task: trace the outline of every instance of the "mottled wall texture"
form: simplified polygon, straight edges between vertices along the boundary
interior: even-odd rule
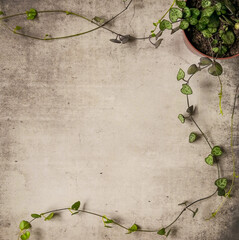
[[[115,219],[130,227],[134,222],[145,228],[157,229],[170,223],[182,209],[178,204],[186,200],[191,201],[208,195],[215,190],[214,182],[217,177],[216,167],[209,167],[203,160],[210,150],[202,137],[196,144],[188,144],[188,136],[191,131],[199,132],[191,122],[181,125],[177,118],[178,114],[186,110],[186,99],[180,92],[181,84],[174,78],[179,68],[187,69],[190,64],[199,62],[199,58],[188,50],[184,43],[182,33],[178,32],[174,35],[166,34],[161,47],[156,50],[147,40],[121,45],[109,41],[114,35],[102,29],[80,37],[53,41],[38,41],[13,34],[1,25],[0,34],[1,51],[0,58],[0,133],[1,155],[0,170],[0,240],[17,240],[19,223],[22,219],[30,220],[30,214],[68,206],[78,200],[82,202],[84,208]],[[238,59],[223,62],[224,67],[223,84],[223,116],[219,115],[218,100],[219,84],[216,78],[210,76],[203,70],[193,79],[192,86],[195,92],[191,102],[198,107],[196,119],[209,138],[213,145],[223,145],[226,153],[221,161],[223,176],[230,177],[232,173],[232,167],[230,151],[230,119],[235,89],[238,79]],[[194,206],[200,210],[193,220],[192,213],[187,211],[175,225],[170,239],[185,240],[237,240],[239,232],[239,222],[238,191],[235,191],[217,218],[210,221],[204,221],[222,199],[215,197]],[[125,231],[117,227],[110,229],[104,228],[100,218],[83,214],[72,217],[67,212],[57,216],[52,222],[36,221],[33,226],[31,238],[35,240],[85,239],[90,240],[136,240],[161,239],[159,235],[139,233],[125,235]],[[66,1],[44,0],[0,0],[0,9],[8,14],[23,12],[31,8],[40,10],[63,9],[80,13],[91,18],[98,16],[108,19],[125,7],[122,0],[72,0]],[[154,21],[165,11],[172,1],[156,0],[134,0],[129,9],[108,26],[116,31],[141,37],[148,35]],[[39,36],[47,34],[58,36],[80,32],[92,28],[92,24],[75,17],[62,14],[41,14],[39,19],[31,22],[20,16],[5,23],[13,28],[17,25],[23,27],[23,32]],[[235,150],[238,158],[238,113],[235,115]],[[235,190],[239,190],[237,182]]]

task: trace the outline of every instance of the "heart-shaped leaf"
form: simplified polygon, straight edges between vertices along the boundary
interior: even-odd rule
[[[50,213],[45,219],[45,221],[48,221],[52,219],[54,215],[54,213]]]
[[[195,142],[197,138],[197,134],[192,132],[191,134],[190,132],[189,139],[189,143],[191,143]]]
[[[215,183],[216,186],[221,189],[225,189],[227,185],[228,182],[226,178],[220,178],[216,180]]]
[[[41,215],[37,214],[31,214],[31,217],[34,218],[41,218]]]
[[[28,11],[26,11],[28,21],[29,20],[34,20],[35,19],[37,15],[37,11],[36,10],[32,8],[33,9],[31,9]]]
[[[159,26],[161,31],[165,31],[163,30],[167,29],[171,30],[172,28],[172,23],[167,20],[163,20],[162,23],[161,21]]]
[[[138,226],[135,224],[133,224],[128,230],[128,234],[133,233],[131,232],[136,232],[138,230]]]
[[[186,95],[191,95],[193,92],[191,88],[188,84],[183,84],[181,90],[182,93]]]
[[[170,21],[174,23],[175,22],[179,19],[181,19],[183,16],[183,14],[181,10],[177,8],[171,8],[169,12],[169,19],[172,20]]]
[[[201,12],[201,17],[205,17],[204,16],[208,17],[212,16],[213,12],[214,14],[215,8],[214,6],[211,6],[206,8]]]
[[[28,221],[23,220],[23,222],[22,220],[19,226],[20,230],[23,230],[28,229],[32,226],[31,225]]]
[[[236,38],[233,32],[232,31],[228,31],[226,32],[221,35],[221,39],[222,38],[224,44],[228,45],[232,45],[235,41]]]
[[[30,233],[31,232],[27,231],[25,233],[21,235],[21,240],[26,240],[30,238]]]
[[[196,64],[193,64],[188,68],[187,73],[191,75],[196,73],[198,70],[198,68]]]
[[[212,154],[209,154],[211,155],[207,155],[209,156],[205,158],[205,161],[207,164],[212,166],[214,163],[214,158]]]
[[[200,60],[199,64],[202,66],[208,66],[212,64],[212,60],[207,57],[201,57]]]
[[[210,0],[202,0],[202,4],[201,2],[202,8],[206,8],[211,6],[211,4],[212,4]]]
[[[74,203],[71,207],[72,210],[76,210],[76,212],[79,208],[81,203],[82,202],[78,201]]]
[[[188,28],[189,26],[189,22],[186,20],[182,20],[179,26],[180,28],[180,29],[184,30]]]
[[[166,234],[166,230],[167,229],[163,228],[161,229],[156,233],[160,235],[165,235]]]
[[[221,65],[217,62],[215,62],[217,61],[213,62],[211,67],[208,68],[208,72],[212,75],[215,76],[219,76],[223,73],[223,69]]]
[[[225,189],[219,188],[219,186],[217,190],[218,192],[218,196],[225,196]]]
[[[181,114],[180,115],[179,113],[178,118],[181,122],[182,123],[186,122],[185,121],[185,117]]]
[[[180,68],[177,75],[177,79],[178,81],[184,79],[185,75],[185,72]]]
[[[176,0],[176,5],[180,8],[185,8],[186,6],[186,2],[184,1]]]
[[[215,156],[221,156],[223,152],[222,153],[222,149],[218,146],[217,146],[213,147],[213,148],[211,152],[212,155]]]

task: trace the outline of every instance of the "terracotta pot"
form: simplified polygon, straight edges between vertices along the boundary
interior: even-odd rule
[[[201,56],[201,57],[205,57],[212,58],[212,57],[205,54],[201,52],[192,45],[192,43],[191,43],[186,35],[185,31],[181,31],[183,32],[183,35],[184,41],[188,49],[195,54]],[[237,54],[235,55],[229,57],[219,58],[216,59],[220,59],[223,60],[235,58],[239,56],[239,54]]]
[[[192,43],[191,43],[186,35],[185,31],[181,31],[183,32],[183,35],[184,41],[188,49],[195,54],[200,56],[203,57],[207,57],[212,59],[212,57],[205,54],[201,52],[192,45]],[[236,54],[236,55],[228,57],[222,58],[216,58],[219,59],[223,60],[235,58],[239,56],[239,54]],[[189,1],[191,0],[187,0],[185,1]]]

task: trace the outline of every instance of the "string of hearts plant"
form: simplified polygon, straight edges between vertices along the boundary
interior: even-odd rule
[[[180,68],[177,75],[177,81],[183,81],[181,91],[186,97],[186,114],[179,114],[178,118],[182,124],[188,121],[193,122],[195,126],[200,133],[193,132],[189,134],[189,143],[192,144],[198,139],[200,134],[204,138],[209,147],[209,151],[205,156],[205,162],[210,166],[216,165],[218,176],[214,183],[216,187],[215,191],[206,197],[202,197],[192,202],[186,201],[180,204],[183,208],[172,222],[163,226],[156,230],[140,228],[140,225],[135,223],[130,227],[123,225],[119,222],[108,217],[100,214],[82,209],[80,209],[80,201],[76,202],[70,207],[52,210],[39,214],[35,213],[31,214],[32,219],[30,221],[22,220],[19,226],[19,239],[26,240],[30,238],[30,231],[33,222],[38,219],[51,220],[56,212],[68,211],[73,215],[83,213],[93,215],[102,219],[105,227],[110,228],[115,225],[127,231],[128,234],[135,232],[156,233],[159,235],[167,237],[170,233],[173,226],[187,209],[192,212],[192,216],[195,217],[199,208],[191,209],[194,205],[202,201],[210,198],[217,194],[223,198],[221,203],[212,213],[208,219],[215,217],[227,200],[231,197],[231,193],[235,184],[235,179],[237,178],[235,165],[236,161],[233,149],[233,124],[239,85],[237,87],[233,107],[231,119],[231,148],[233,171],[231,182],[220,174],[219,159],[223,153],[222,146],[212,146],[208,138],[196,121],[194,116],[195,108],[190,102],[189,98],[193,93],[190,83],[192,78],[199,72],[205,69],[212,75],[218,78],[221,86],[221,90],[219,94],[220,101],[219,104],[221,114],[222,112],[221,102],[222,96],[222,83],[220,77],[223,72],[221,64],[217,61],[217,57],[227,53],[229,47],[235,42],[235,36],[231,28],[238,27],[238,19],[231,15],[227,16],[227,12],[225,8],[228,7],[228,2],[212,5],[212,1],[206,1],[202,0],[202,9],[188,8],[185,1],[178,1],[174,0],[170,7],[163,16],[154,24],[155,28],[148,37],[141,37],[139,38],[119,33],[105,26],[115,19],[128,9],[133,0],[131,0],[126,4],[127,0],[124,1],[126,5],[123,10],[107,21],[99,17],[89,18],[79,14],[63,10],[49,10],[39,11],[32,9],[25,12],[7,16],[0,17],[0,23],[14,34],[38,40],[54,40],[75,37],[89,33],[100,29],[104,29],[114,34],[116,38],[110,40],[111,42],[124,44],[131,41],[148,39],[157,49],[162,42],[161,36],[166,29],[171,29],[173,34],[180,29],[186,30],[190,26],[196,26],[209,41],[212,51],[213,60],[207,57],[201,57],[199,64],[193,64],[187,69],[188,78],[186,78],[186,73]],[[79,17],[97,26],[87,31],[70,35],[58,37],[52,37],[47,34],[43,37],[34,36],[23,32],[20,26],[13,28],[3,22],[5,20],[21,16],[27,16],[27,20],[34,20],[38,15],[45,13],[62,13],[73,16]],[[220,34],[218,22],[220,18],[225,19],[220,26]],[[172,28],[173,24],[179,22],[178,27]],[[164,19],[168,13],[170,21]],[[175,2],[179,8],[174,8]],[[229,5],[231,11],[233,11],[232,5]],[[215,13],[220,16],[215,18]],[[152,41],[155,37],[155,42]],[[0,12],[3,16],[4,13]],[[158,32],[155,31],[159,28]]]

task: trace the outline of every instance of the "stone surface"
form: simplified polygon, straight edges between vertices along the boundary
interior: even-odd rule
[[[147,40],[134,42],[124,45],[114,44],[109,41],[114,35],[102,29],[80,37],[53,41],[39,41],[15,35],[2,27],[0,31],[1,53],[0,58],[1,80],[0,97],[1,151],[0,240],[17,239],[19,222],[23,219],[30,220],[30,214],[70,206],[74,202],[80,199],[85,209],[116,219],[128,227],[135,223],[145,228],[157,229],[167,225],[174,220],[182,208],[177,204],[186,200],[191,201],[207,196],[215,190],[214,182],[217,177],[216,167],[210,167],[203,162],[210,151],[203,138],[192,144],[188,144],[188,136],[191,131],[199,132],[192,123],[181,124],[177,118],[179,113],[184,113],[186,106],[186,98],[180,92],[181,85],[175,77],[179,68],[187,69],[191,63],[198,63],[199,57],[187,50],[180,32],[172,36],[167,32],[161,46],[157,51]],[[204,71],[195,76],[192,83],[194,94],[191,99],[192,104],[197,106],[196,120],[208,136],[212,144],[224,146],[226,153],[221,159],[222,174],[230,178],[232,171],[230,152],[230,120],[235,88],[238,81],[238,59],[223,61],[224,71],[223,80],[223,116],[219,115],[218,100],[219,84],[217,78],[210,76]],[[193,206],[200,209],[194,220],[190,211],[186,212],[174,226],[170,239],[185,240],[237,240],[239,211],[237,204],[238,190],[227,203],[216,219],[204,221],[221,201],[217,196]],[[77,239],[98,240],[107,239],[122,240],[161,238],[155,234],[138,233],[127,235],[121,228],[105,229],[100,218],[83,214],[71,217],[68,211],[56,217],[52,222],[37,221],[33,224],[32,239]],[[80,13],[91,18],[98,16],[108,19],[125,7],[121,0],[107,1],[86,0],[52,1],[9,0],[0,2],[0,9],[9,15],[35,8],[39,10],[63,9]],[[114,30],[121,33],[142,37],[149,34],[153,23],[168,7],[171,1],[155,0],[148,1],[134,0],[129,9],[109,26]],[[84,31],[94,26],[76,17],[62,14],[41,14],[36,21],[30,22],[19,16],[5,23],[13,28],[18,25],[23,27],[23,32],[38,36],[61,36]],[[235,151],[238,158],[238,113],[235,115]]]

